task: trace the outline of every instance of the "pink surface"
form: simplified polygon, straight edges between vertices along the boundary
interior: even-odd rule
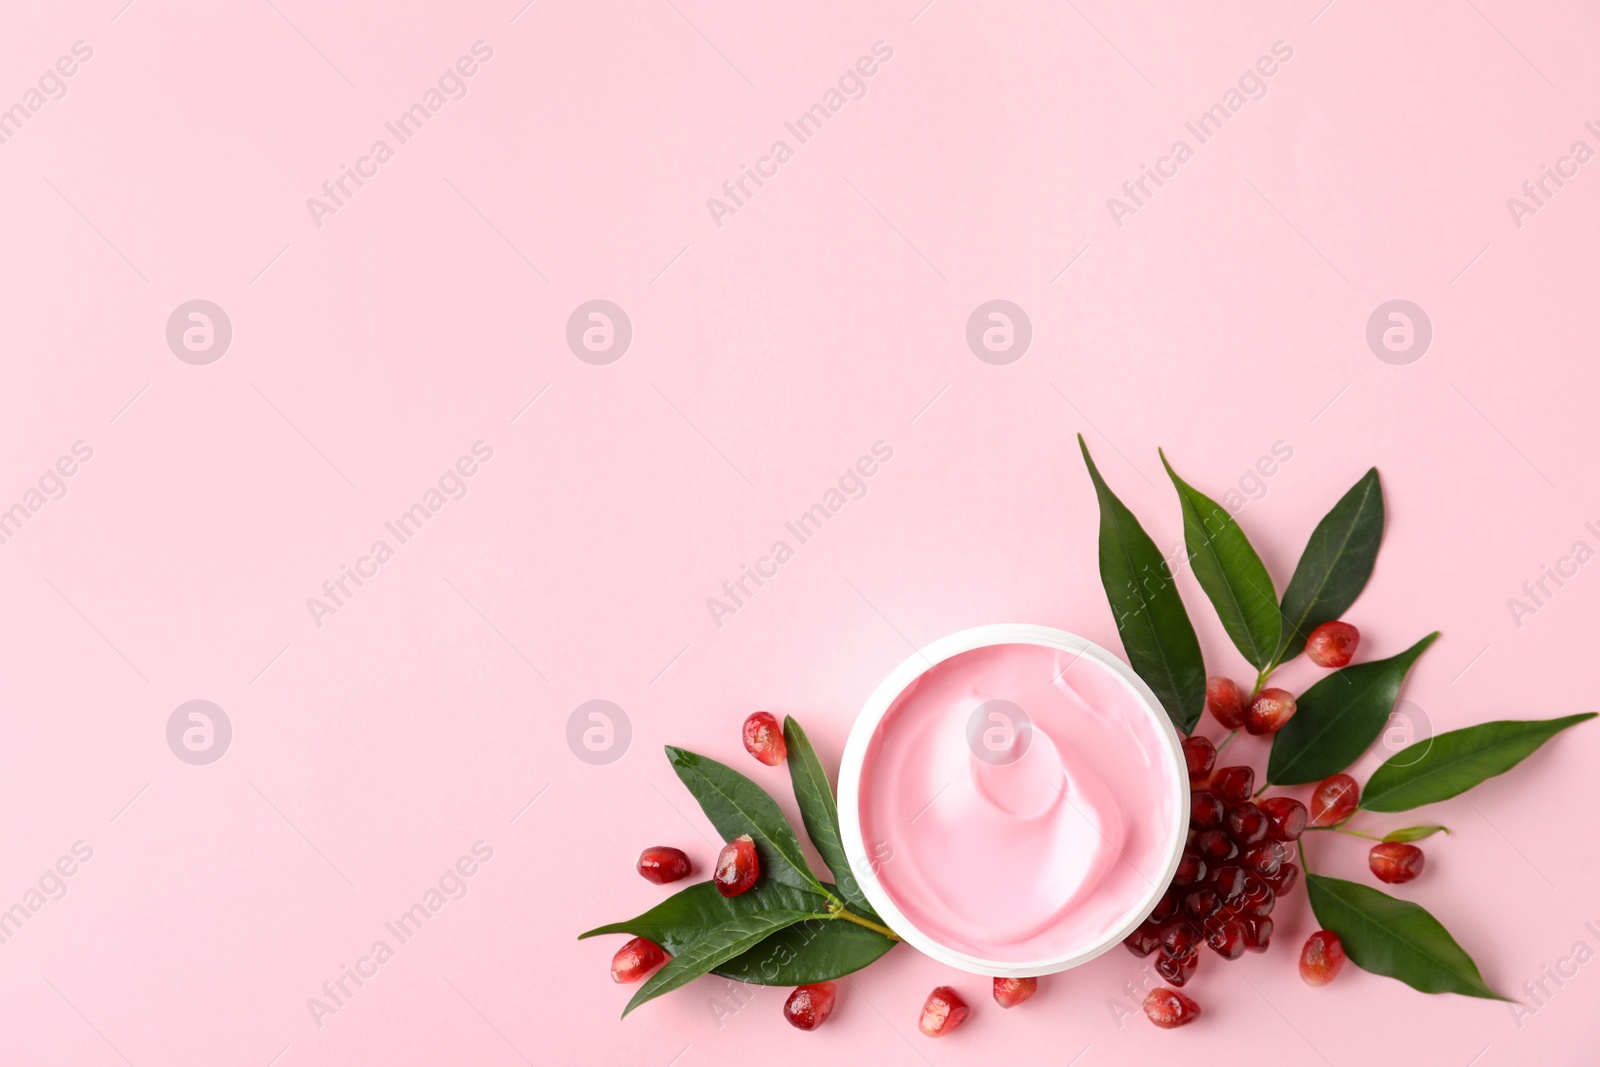
[[[0,105],[18,104],[0,148],[2,504],[23,508],[0,547],[0,673],[7,692],[0,769],[0,899],[29,912],[0,947],[0,1004],[8,1062],[98,1064],[718,1063],[759,1045],[764,1061],[1141,1063],[1256,1044],[1309,1063],[1590,1063],[1599,1037],[1600,949],[1596,851],[1587,834],[1600,727],[1565,735],[1516,773],[1427,812],[1455,830],[1400,896],[1426,903],[1525,1008],[1415,992],[1353,969],[1324,991],[1294,981],[1292,947],[1312,929],[1303,897],[1282,907],[1276,953],[1201,970],[1202,1023],[1167,1034],[1126,1013],[1142,962],[1115,951],[1002,1014],[978,981],[903,949],[850,980],[827,1027],[804,1035],[778,1021],[782,993],[705,980],[617,1022],[627,994],[606,976],[611,945],[573,937],[662,898],[630,865],[641,846],[674,843],[709,864],[715,840],[659,753],[666,741],[739,762],[738,722],[758,706],[800,715],[831,767],[861,700],[909,647],[984,621],[1046,622],[1119,648],[1094,565],[1095,502],[1072,436],[1084,431],[1111,483],[1174,550],[1182,528],[1156,445],[1201,489],[1232,498],[1281,588],[1317,515],[1371,463],[1382,468],[1392,516],[1374,581],[1351,614],[1374,657],[1444,630],[1412,676],[1391,741],[1502,716],[1542,717],[1594,708],[1600,592],[1593,290],[1600,202],[1592,6],[1300,0],[1222,10],[1161,3],[749,5],[701,1],[406,4],[101,0],[0,10]],[[923,996],[948,981],[976,1008],[961,1032],[935,1044],[914,1031]],[[1248,677],[1188,574],[1182,577],[1212,669]],[[338,1011],[315,1020],[307,1004],[349,967],[369,974]],[[1323,847],[1322,866],[1359,878],[1364,854],[1355,840]],[[606,740],[593,700],[612,702],[610,764],[578,758]],[[431,916],[404,941],[387,931],[417,904]],[[829,514],[802,540],[787,530],[817,503]],[[1399,299],[1426,310],[1408,322],[1373,313]],[[1316,673],[1302,660],[1280,677],[1299,689]],[[781,795],[785,774],[748,766]]]
[[[990,963],[1036,964],[1019,977],[1030,977],[1111,946],[1149,913],[1170,878],[1187,826],[1180,810],[1190,788],[1164,713],[1091,655],[1030,644],[998,644],[953,655],[921,674],[893,703],[876,729],[861,770],[861,838],[887,859],[876,869],[877,882],[899,913],[889,924],[903,935],[902,917],[938,946]]]

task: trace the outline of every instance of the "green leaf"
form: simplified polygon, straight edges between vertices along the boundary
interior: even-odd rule
[[[623,1010],[623,1017],[642,1004],[685,985],[716,967],[756,946],[774,932],[814,916],[802,911],[779,910],[761,912],[734,918],[708,932],[671,959],[636,992]]]
[[[1339,619],[1358,597],[1371,574],[1383,532],[1385,515],[1381,486],[1377,469],[1373,467],[1343,496],[1314,529],[1282,600],[1283,634],[1275,662],[1282,663],[1299,655],[1309,634],[1320,624]]]
[[[1404,678],[1414,662],[1438,636],[1437,630],[1397,656],[1343,668],[1322,679],[1299,697],[1295,714],[1274,738],[1267,774],[1268,781],[1278,785],[1310,783],[1345,770],[1359,758],[1379,735],[1393,709]]]
[[[744,953],[714,969],[714,973],[739,981],[760,985],[797,986],[835,979],[865,967],[892,949],[897,942],[859,924],[839,919],[825,920],[807,919],[779,931]]]
[[[729,841],[746,834],[752,837],[758,854],[761,876],[797,888],[822,892],[821,882],[811,872],[792,829],[773,799],[749,778],[717,761],[674,746],[666,746],[666,751],[673,768],[719,833]]]
[[[841,835],[835,798],[825,772],[809,740],[798,722],[791,716],[785,716],[784,728],[788,765],[795,794],[806,830],[812,842],[832,873],[844,898],[869,918],[879,921],[867,900],[850,866]]]
[[[1191,731],[1202,713],[1205,697],[1205,671],[1198,639],[1162,555],[1130,510],[1114,495],[1103,480],[1080,433],[1078,441],[1097,495],[1100,509],[1099,560],[1102,581],[1130,664],[1157,696],[1173,723],[1185,734]]]
[[[1179,495],[1183,516],[1186,544],[1198,582],[1215,607],[1227,633],[1245,659],[1260,670],[1271,664],[1280,646],[1283,621],[1270,575],[1239,525],[1223,507],[1180,479],[1161,451],[1161,459]]]
[[[1442,831],[1448,836],[1450,832],[1447,827],[1440,825],[1421,825],[1394,830],[1382,838],[1383,843],[1409,843],[1424,839]]]
[[[1370,811],[1392,812],[1406,810],[1452,798],[1487,779],[1505,773],[1555,735],[1572,726],[1596,717],[1594,712],[1547,720],[1527,721],[1496,721],[1450,732],[1413,744],[1390,758],[1372,775],[1363,792],[1360,805]]]
[[[1507,1000],[1487,986],[1472,959],[1430,913],[1418,905],[1397,899],[1362,884],[1324,876],[1306,875],[1308,897],[1319,926],[1337,933],[1350,960],[1369,972],[1395,978],[1426,993],[1452,992],[1486,999]]]
[[[833,979],[863,968],[890,950],[896,942],[856,923],[838,919],[806,920],[773,934],[743,954],[713,968],[713,973],[749,983],[792,986]],[[710,931],[736,919],[775,910],[821,913],[826,903],[819,895],[769,881],[735,897],[724,898],[710,881],[689,886],[636,917],[580,933],[579,939],[608,934],[625,934],[644,937],[660,945],[670,955],[677,956]]]

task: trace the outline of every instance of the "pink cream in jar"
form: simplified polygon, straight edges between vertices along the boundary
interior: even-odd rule
[[[841,777],[841,804],[847,847],[872,860],[860,876],[869,900],[910,943],[960,968],[997,975],[1046,973],[1084,963],[1122,939],[1152,908],[1179,861],[1187,819],[1188,785],[1177,736],[1148,687],[1108,651],[1062,631],[1032,626],[993,626],[956,634],[909,661],[875,693],[848,745]]]

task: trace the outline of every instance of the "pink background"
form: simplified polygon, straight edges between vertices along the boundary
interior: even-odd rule
[[[616,1021],[628,993],[606,975],[615,939],[577,943],[578,930],[639,911],[665,895],[630,871],[638,848],[669,842],[708,862],[711,832],[659,752],[670,741],[739,762],[737,723],[758,706],[801,715],[831,768],[859,703],[910,647],[984,621],[1051,623],[1119,648],[1094,565],[1094,500],[1072,437],[1084,432],[1108,477],[1165,547],[1182,531],[1155,447],[1219,497],[1280,441],[1294,452],[1239,514],[1281,587],[1315,519],[1371,463],[1382,468],[1392,516],[1376,576],[1351,615],[1373,657],[1443,629],[1405,690],[1413,730],[1593,708],[1600,564],[1586,566],[1519,628],[1506,602],[1600,523],[1592,311],[1600,180],[1591,162],[1518,228],[1505,201],[1589,132],[1600,14],[1582,4],[1283,2],[1199,13],[1168,4],[859,3],[785,12],[711,0],[417,4],[102,0],[7,7],[0,15],[0,106],[17,102],[80,39],[94,54],[0,149],[2,506],[10,507],[81,439],[94,454],[0,549],[0,664],[6,695],[0,766],[0,907],[10,907],[80,840],[94,855],[0,947],[0,1012],[9,1062],[99,1064],[721,1063],[759,1047],[761,1061],[1127,1063],[1253,1047],[1309,1063],[1592,1063],[1600,963],[1588,963],[1520,1026],[1505,1005],[1413,991],[1355,970],[1320,992],[1294,979],[1295,949],[1313,926],[1302,894],[1282,908],[1275,951],[1227,967],[1208,958],[1191,987],[1207,1018],[1170,1035],[1109,1006],[1143,963],[1120,951],[1045,983],[1033,1003],[1003,1014],[976,980],[902,949],[852,979],[825,1029],[801,1035],[778,1020],[783,991],[764,989],[719,1026],[709,1005],[729,988],[711,978]],[[1518,772],[1411,820],[1449,823],[1421,880],[1395,891],[1441,916],[1499,988],[1516,995],[1600,927],[1593,842],[1572,832],[1590,815],[1600,727],[1563,736]],[[894,58],[742,208],[715,226],[705,202],[881,39]],[[319,1029],[306,1003],[479,840],[494,851],[454,900]],[[880,439],[894,458],[735,615],[714,626],[705,604]],[[319,229],[305,204],[480,39],[494,50],[466,87]],[[1105,204],[1280,39],[1294,50],[1266,87],[1119,229]],[[494,457],[320,629],[305,605],[481,439]],[[1419,362],[1391,366],[1366,347],[1367,316],[1396,297],[1426,309],[1435,339]],[[1000,297],[1027,310],[1034,340],[1009,367],[980,362],[964,342],[972,309]],[[608,367],[580,362],[564,341],[573,308],[600,297],[627,310],[633,344]],[[219,362],[194,367],[167,348],[168,315],[193,298],[225,308],[234,340]],[[213,700],[232,720],[232,747],[208,767],[177,760],[164,734],[173,708]],[[568,749],[567,718],[587,699],[615,701],[633,725],[623,758],[597,767]],[[923,995],[947,981],[976,1007],[965,1029],[938,1043],[914,1030]],[[1181,580],[1213,671],[1248,676],[1188,573]],[[1362,878],[1360,842],[1321,841],[1320,868]],[[787,776],[745,762],[789,807]],[[1296,689],[1315,675],[1303,661],[1281,674]]]

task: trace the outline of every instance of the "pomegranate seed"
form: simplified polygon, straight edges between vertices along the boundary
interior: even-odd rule
[[[1245,929],[1245,946],[1249,951],[1258,952],[1266,952],[1269,946],[1274,927],[1273,919],[1267,917],[1245,917],[1241,920]]]
[[[1247,711],[1244,694],[1238,685],[1229,678],[1219,676],[1208,678],[1206,685],[1206,707],[1221,725],[1231,730],[1245,726]]]
[[[1214,890],[1209,888],[1200,888],[1186,895],[1183,901],[1183,910],[1196,920],[1205,920],[1217,912],[1222,906],[1221,896]]]
[[[1249,705],[1246,729],[1252,735],[1273,734],[1289,721],[1298,707],[1294,695],[1280,688],[1268,688],[1260,692]]]
[[[690,872],[690,862],[688,856],[681,849],[665,846],[652,846],[641,853],[637,862],[638,873],[650,882],[657,884],[666,884],[682,879]]]
[[[1153,1024],[1164,1029],[1171,1029],[1191,1023],[1200,1016],[1201,1010],[1197,1003],[1182,993],[1166,988],[1158,988],[1149,993],[1143,1003],[1144,1012]]]
[[[1309,658],[1318,665],[1327,668],[1341,668],[1350,663],[1357,649],[1360,638],[1359,629],[1343,621],[1333,621],[1322,624],[1312,631],[1307,640],[1305,650]]]
[[[1238,847],[1227,834],[1219,830],[1209,830],[1199,835],[1195,840],[1194,845],[1197,851],[1210,860],[1223,861],[1235,857],[1238,853]]]
[[[1236,960],[1242,956],[1245,950],[1246,931],[1244,925],[1237,919],[1231,918],[1214,924],[1207,934],[1206,943],[1215,952],[1225,960]]]
[[[1369,865],[1374,875],[1383,882],[1391,884],[1401,884],[1411,881],[1421,874],[1425,864],[1425,856],[1422,849],[1412,843],[1388,842],[1373,846],[1369,854]]]
[[[763,764],[774,767],[786,759],[786,746],[781,727],[775,716],[762,710],[751,715],[744,722],[742,732],[744,746],[748,752]]]
[[[1215,870],[1211,879],[1212,886],[1227,904],[1239,899],[1244,892],[1247,880],[1246,873],[1239,866],[1222,866]]]
[[[1241,846],[1253,845],[1267,836],[1268,822],[1266,815],[1253,803],[1248,802],[1228,808],[1225,820],[1227,831],[1234,841]]]
[[[1159,947],[1160,938],[1158,925],[1148,919],[1133,931],[1123,942],[1136,956],[1145,957],[1149,955]]]
[[[1329,930],[1318,930],[1309,937],[1302,951],[1299,966],[1300,975],[1306,984],[1319,987],[1326,985],[1336,978],[1344,965],[1346,954],[1338,935]]]
[[[1199,959],[1198,952],[1185,957],[1174,958],[1163,955],[1157,958],[1154,968],[1160,977],[1174,986],[1184,986],[1197,968]]]
[[[621,984],[635,982],[667,959],[666,954],[660,946],[642,937],[634,937],[624,944],[613,957],[611,973],[614,982]]]
[[[1176,891],[1169,887],[1158,902],[1149,918],[1152,922],[1161,923],[1177,914],[1180,904],[1180,898]]]
[[[832,1014],[836,999],[836,985],[831,980],[798,987],[789,995],[783,1006],[784,1017],[793,1026],[804,1031],[816,1030]]]
[[[755,882],[759,873],[759,862],[751,835],[743,835],[724,845],[717,858],[713,879],[719,892],[725,897],[737,896],[748,890]]]
[[[1263,917],[1271,913],[1275,905],[1276,894],[1257,873],[1246,873],[1244,880],[1244,890],[1239,899],[1244,905],[1243,910],[1254,916]]]
[[[1270,888],[1280,896],[1286,894],[1297,884],[1300,870],[1297,866],[1291,863],[1285,863],[1275,875],[1268,875],[1262,876]]]
[[[1347,774],[1337,773],[1323,780],[1314,790],[1309,809],[1309,825],[1313,827],[1325,827],[1342,823],[1353,814],[1359,802],[1360,790],[1356,780]]]
[[[1212,783],[1212,791],[1225,802],[1233,804],[1241,803],[1249,799],[1254,787],[1254,774],[1250,767],[1243,766],[1233,766],[1220,769],[1215,773]]]
[[[1002,1008],[1009,1009],[1031,998],[1037,990],[1038,979],[1034,977],[1018,978],[1005,978],[995,977],[993,981],[993,994],[996,1001]]]
[[[1187,886],[1202,882],[1206,877],[1208,868],[1205,860],[1200,855],[1193,851],[1186,850],[1183,854],[1173,880],[1173,886]]]
[[[1268,875],[1276,873],[1282,865],[1286,858],[1285,846],[1280,842],[1268,839],[1250,848],[1243,857],[1243,864],[1252,871]]]
[[[1197,782],[1204,779],[1210,772],[1215,763],[1216,751],[1214,744],[1204,736],[1195,735],[1186,738],[1181,742],[1190,781]]]
[[[1197,791],[1191,793],[1191,825],[1200,829],[1207,829],[1221,826],[1225,815],[1225,807],[1221,799],[1210,791]]]
[[[1269,819],[1268,834],[1276,840],[1285,841],[1297,840],[1301,835],[1305,827],[1307,819],[1307,810],[1301,802],[1292,798],[1279,796],[1266,798],[1257,802],[1258,806]]]
[[[1186,919],[1179,918],[1165,924],[1161,929],[1161,950],[1163,955],[1174,958],[1183,958],[1193,954],[1200,944],[1200,936],[1196,927]]]
[[[935,1038],[944,1036],[960,1026],[969,1015],[969,1008],[952,987],[940,985],[930,993],[921,1011],[918,1025],[923,1034]]]

